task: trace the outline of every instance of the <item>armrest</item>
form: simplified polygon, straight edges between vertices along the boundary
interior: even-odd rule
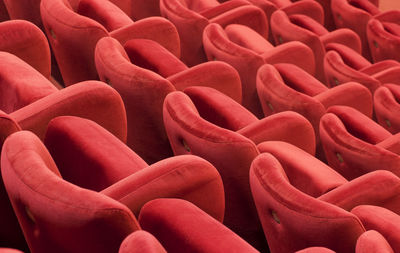
[[[396,66],[389,68],[382,71],[371,76],[381,82],[383,84],[389,83],[396,84],[400,84],[400,77],[399,79],[400,73],[400,66]]]
[[[143,230],[137,230],[125,238],[121,244],[118,253],[167,253],[167,252],[157,239],[151,234]]]
[[[143,205],[154,199],[161,198],[179,198],[187,200],[196,205],[211,216],[220,221],[223,221],[225,207],[224,192],[221,178],[218,172],[213,165],[199,157],[190,155],[177,156],[160,161],[128,177],[101,191],[101,193],[119,201],[127,206],[135,215],[139,215]]]
[[[400,132],[400,106],[397,99],[398,95],[394,93],[395,89],[389,87],[389,85],[385,85],[376,90],[374,94],[374,107],[377,120],[380,124],[393,134]],[[395,87],[398,85],[392,85]]]
[[[0,110],[0,151],[2,150],[2,146],[6,138],[13,133],[21,130],[20,126],[7,114]]]
[[[258,33],[246,26],[242,25],[234,24],[226,26],[225,31],[228,37],[232,42],[255,52],[261,54],[270,50],[275,47],[267,40]]]
[[[295,41],[291,41],[283,44],[278,45],[274,48],[267,51],[262,54],[262,58],[264,59],[265,63],[271,64],[284,63],[290,63],[295,65],[299,67],[311,75],[314,75],[316,71],[315,60],[313,51],[306,45],[301,42]]]
[[[373,253],[373,252],[390,253],[394,253],[393,249],[391,247],[385,238],[378,232],[374,230],[370,230],[365,232],[358,238],[356,246],[356,252]]]
[[[347,46],[340,43],[329,43],[325,45],[325,48],[327,52],[332,50],[338,53],[345,64],[352,68],[356,70],[360,70],[360,71],[364,68],[368,68],[372,66],[371,63],[360,54],[351,48]],[[388,60],[394,62],[396,62],[393,60]]]
[[[228,11],[236,8],[242,6],[249,5],[249,2],[248,2],[244,0],[232,0],[222,3],[215,7],[204,10],[206,11],[202,11],[198,14],[200,14],[206,18],[209,19],[216,17]]]
[[[186,201],[175,199],[157,199],[146,204],[140,214],[139,219],[141,225],[143,229],[150,232],[158,239],[168,252],[206,252],[210,253],[227,252],[231,252],[234,248],[236,252],[247,253],[254,253],[259,252],[244,240],[222,224],[213,219],[197,207],[191,203]],[[183,214],[185,215],[177,215],[177,213]]]
[[[72,85],[45,97],[10,114],[11,117],[19,124],[22,129],[32,131],[43,140],[48,122],[55,117],[66,115],[76,116],[90,119],[102,126],[123,141],[126,141],[127,134],[126,123],[126,116],[124,104],[118,92],[104,83],[97,81],[86,81]]]
[[[400,133],[396,134],[394,134],[394,135],[386,139],[381,142],[376,144],[376,146],[378,146],[390,151],[399,155],[400,155]]]
[[[236,132],[250,139],[256,144],[266,141],[282,141],[287,142],[302,149],[307,152],[313,155],[315,154],[315,147],[316,147],[314,130],[310,122],[305,118],[299,114],[291,111],[287,111],[274,114],[247,126]]]
[[[335,205],[349,211],[353,208],[360,205],[375,205],[387,208],[397,213],[400,213],[400,179],[392,173],[388,171],[377,170],[366,174],[344,184],[319,197],[318,199]]]
[[[300,1],[294,2],[293,3],[285,7],[281,8],[287,15],[300,14],[310,17],[322,25],[324,24],[324,12],[322,7],[318,2],[310,0],[304,0]]]
[[[235,131],[236,131],[248,125],[258,121],[258,118],[237,102],[225,95],[212,88],[193,86],[185,89],[184,91],[190,98],[195,105],[201,117],[210,122],[220,127]]]
[[[399,10],[387,10],[389,11],[382,12],[379,14],[374,16],[375,19],[377,19],[382,22],[390,22],[400,24],[400,19]]]
[[[210,23],[215,23],[219,24],[223,27],[233,23],[237,24],[241,24],[249,27],[254,30],[258,33],[263,37],[267,39],[268,37],[268,22],[265,14],[259,7],[248,5],[250,6],[242,6],[226,12],[214,18],[210,19]]]
[[[90,120],[71,116],[63,116],[51,120],[48,126],[44,142],[57,165],[63,179],[80,187],[96,191],[100,191],[126,177],[148,166],[144,161],[117,138],[99,125]]]
[[[366,74],[369,75],[373,75],[382,71],[389,68],[393,67],[400,66],[399,62],[395,60],[385,60],[378,62],[367,67],[360,69],[361,72]]]
[[[213,62],[209,62],[203,63],[181,72],[171,76],[167,78],[175,87],[178,90],[182,91],[186,88],[192,86],[204,86],[213,88],[225,94],[233,99],[239,103],[241,103],[242,99],[242,88],[239,74],[237,72],[233,67],[228,64],[224,62],[215,61]]]
[[[324,46],[328,45],[330,43],[339,43],[347,46],[355,51],[360,54],[361,54],[361,41],[359,37],[355,32],[351,30],[346,28],[341,28],[343,29],[338,29],[322,36],[320,37],[322,42]]]
[[[363,205],[355,208],[351,211],[354,214],[360,219],[364,226],[366,230],[374,230],[380,233],[387,241],[390,245],[394,252],[400,252],[400,217],[399,215],[381,207],[369,205]],[[383,252],[380,248],[379,252]]]
[[[342,105],[351,107],[356,109],[368,117],[372,119],[373,107],[373,102],[371,92],[364,86],[358,83],[354,82],[350,82],[332,88],[313,97],[320,102],[327,108],[331,106],[338,105]]]
[[[179,36],[177,30],[173,24],[165,18],[159,17],[150,17],[138,21],[132,24],[113,31],[110,34],[110,36],[116,39],[123,45],[129,40],[135,38],[148,39],[153,40],[157,42],[172,53],[177,57],[180,58],[180,41]]]

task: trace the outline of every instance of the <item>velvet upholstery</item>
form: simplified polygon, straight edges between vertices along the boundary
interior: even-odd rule
[[[40,13],[40,0],[2,0],[11,19],[19,19],[26,20],[33,23],[34,24],[39,27],[42,27],[42,23]]]
[[[291,176],[275,157],[270,154],[266,153],[260,155],[253,161],[250,171],[250,183],[252,192],[257,208],[258,212],[271,252],[292,252],[317,245],[331,249],[338,252],[354,252],[357,238],[365,231],[363,225],[355,215],[339,207],[317,199],[303,192],[294,185],[291,181]],[[337,175],[339,181],[344,181]]]
[[[378,232],[374,230],[369,230],[364,233],[358,238],[356,248],[356,253],[373,253],[377,252],[388,253],[394,253],[393,249],[392,248],[384,237]]]
[[[351,81],[357,82],[368,88],[372,94],[383,84],[388,82],[395,83],[399,83],[400,66],[398,62],[393,60],[386,60],[373,64],[372,64],[366,59],[355,51],[343,45],[332,43],[327,45],[328,52],[325,54],[324,61],[324,69],[328,87],[333,87]]]
[[[397,52],[400,50],[400,10],[391,10],[375,16],[370,19],[366,27],[366,31],[368,43],[369,48],[371,53],[372,59],[376,62],[388,59],[393,59],[399,61],[400,59]]]
[[[331,9],[335,24],[337,28],[348,28],[352,30],[357,33],[361,41],[362,45],[362,55],[370,61],[372,60],[371,55],[368,44],[367,38],[367,34],[366,29],[368,21],[375,15],[380,13],[378,6],[379,1],[375,0],[331,0]]]
[[[224,214],[224,190],[220,176],[214,167],[203,159],[193,156],[179,156],[166,159],[149,166],[136,154],[117,138],[100,126],[92,121],[77,117],[65,116],[53,119],[49,124],[44,142],[58,167],[61,175],[65,180],[83,188],[98,191],[126,205],[135,215],[139,215],[139,211],[144,204],[152,199],[166,197],[182,198],[192,202],[216,219],[222,221]]]
[[[161,14],[172,22],[178,30],[181,42],[181,53],[182,61],[191,66],[201,63],[207,60],[203,49],[202,36],[204,28],[211,23],[217,23],[224,27],[230,24],[234,23],[246,25],[253,29],[266,39],[268,36],[268,22],[265,13],[257,7],[250,4],[246,1],[240,0],[236,0],[230,1],[220,4],[216,1],[174,0],[160,0],[160,6]],[[207,6],[197,6],[196,3],[207,3]]]
[[[310,247],[305,249],[297,251],[295,252],[297,253],[335,253],[335,252],[327,248],[323,247]]]
[[[22,253],[22,251],[16,249],[6,248],[0,248],[0,253]]]
[[[126,116],[122,100],[118,93],[113,89],[105,84],[97,81],[86,81],[53,93],[19,109],[9,114],[3,113],[0,118],[0,140],[3,140],[12,133],[23,129],[32,131],[42,139],[44,138],[45,132],[49,121],[56,116],[67,115],[73,115],[88,118],[96,122],[104,127],[120,139],[126,142]],[[1,203],[0,224],[0,242],[8,243],[4,246],[19,248],[24,247],[24,240],[22,236],[4,189],[4,185],[0,183],[0,199]]]
[[[320,136],[323,148],[329,165],[341,174],[348,179],[352,179],[371,171],[382,169],[390,171],[397,175],[400,175],[399,166],[400,162],[399,151],[399,143],[397,134],[393,135],[388,131],[371,119],[354,109],[346,106],[335,106],[330,108],[320,121]]]
[[[382,235],[374,240],[380,240],[379,252],[398,252],[400,249],[400,237],[399,228],[400,216],[397,214],[387,209],[381,207],[369,205],[360,205],[362,206],[355,207],[352,211],[363,223],[367,230],[374,230],[380,233]],[[384,239],[386,239],[386,244]],[[392,248],[392,251],[389,250]],[[379,246],[375,246],[376,248]]]
[[[12,53],[33,67],[44,76],[49,79],[51,73],[51,69],[50,48],[46,37],[42,31],[36,26],[29,22],[22,20],[11,20],[11,21],[0,22],[0,32],[1,36],[0,41],[0,50]]]
[[[298,14],[292,15],[288,15],[282,11],[275,11],[271,17],[271,30],[276,44],[281,44],[290,41],[298,41],[302,42],[311,48],[314,54],[316,67],[316,78],[325,84],[325,81],[323,63],[324,56],[326,52],[325,47],[326,44],[335,42],[349,46],[358,52],[361,52],[361,43],[359,38],[356,33],[348,29],[340,29],[330,32],[319,23],[307,16]]]
[[[61,178],[56,166],[50,155],[38,137],[27,131],[20,131],[11,135],[4,144],[1,159],[1,167],[3,180],[12,204],[30,248],[31,252],[116,252],[124,238],[132,232],[140,228],[134,216],[126,206],[104,195],[78,187],[65,181]]]
[[[203,87],[192,87],[184,91],[189,95],[177,91],[168,94],[164,102],[164,121],[168,137],[175,155],[182,154],[193,154],[204,158],[213,164],[221,175],[225,189],[226,210],[224,224],[244,239],[261,251],[265,250],[265,240],[262,235],[261,229],[251,195],[248,180],[248,172],[251,162],[259,153],[256,144],[266,140],[280,140],[290,142],[303,148],[313,155],[315,151],[314,132],[309,122],[297,113],[291,112],[284,112],[259,120],[253,115],[231,99],[215,90]]]
[[[187,87],[194,86],[207,86],[215,88],[228,95],[238,102],[241,103],[242,91],[240,77],[234,68],[223,62],[208,62],[189,68],[172,54],[153,41],[140,39],[130,40],[122,47],[118,41],[108,37],[101,39],[96,46],[95,55],[96,67],[101,80],[105,81],[119,92],[123,99],[127,113],[128,127],[128,137],[127,144],[147,162],[152,163],[173,155],[169,144],[162,119],[162,106],[165,96],[169,93],[176,90],[183,90]]]
[[[277,63],[292,63],[297,65],[314,76],[315,70],[314,58],[312,50],[300,42],[292,42],[274,47],[268,41],[253,30],[245,26],[234,24],[228,25],[224,30],[219,24],[210,24],[204,29],[203,36],[203,43],[206,54],[209,61],[216,60],[221,60],[233,66],[239,72],[242,83],[243,105],[258,117],[262,119],[263,115],[256,89],[256,74],[259,67],[266,63],[274,64]]]
[[[393,134],[400,132],[400,106],[398,101],[400,100],[400,86],[393,84],[385,84],[376,90],[374,94],[374,108],[376,117],[378,123],[386,129]]]
[[[180,52],[180,46],[178,34],[171,22],[160,17],[153,17],[139,21],[134,23],[123,11],[107,0],[81,0],[77,3],[60,0],[43,0],[41,3],[41,14],[46,33],[51,45],[59,66],[65,84],[70,85],[74,83],[90,79],[97,79],[97,75],[94,60],[94,52],[96,43],[100,38],[110,36],[115,38],[123,44],[128,40],[134,38],[141,38],[152,39],[158,42],[173,53],[178,56]]]
[[[321,118],[329,107],[335,105],[346,105],[354,108],[371,118],[373,109],[372,95],[368,89],[358,83],[351,82],[329,89],[312,76],[295,65],[289,64],[278,64],[272,65],[266,64],[259,69],[257,75],[257,90],[265,117],[284,111],[294,111],[302,115],[310,121],[316,133],[317,149],[317,156],[323,158],[323,153],[319,138],[319,123]]]
[[[188,252],[209,253],[220,253],[229,252],[236,253],[259,252],[228,228],[188,201],[177,199],[157,199],[147,203],[142,209],[139,217],[139,221],[144,230],[148,231],[154,235],[162,244],[168,252],[184,253]]]
[[[139,230],[134,232],[125,238],[121,245],[119,250],[118,253],[167,253],[167,252],[157,239],[154,236],[147,232],[143,230]]]

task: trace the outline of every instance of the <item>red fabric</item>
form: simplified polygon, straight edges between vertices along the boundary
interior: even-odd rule
[[[264,12],[259,8],[250,5],[244,1],[236,0],[237,4],[233,4],[229,1],[213,7],[215,10],[208,9],[204,16],[195,10],[192,10],[190,5],[186,5],[185,1],[175,0],[160,0],[160,6],[161,14],[173,22],[179,32],[181,43],[181,49],[182,61],[191,66],[201,63],[207,60],[203,49],[202,36],[204,28],[211,23],[217,23],[224,27],[232,23],[236,23],[246,25],[252,28],[262,35],[266,39],[268,35],[268,22]]]
[[[327,160],[330,166],[348,179],[352,179],[371,171],[382,169],[388,170],[400,176],[399,166],[400,162],[399,152],[399,148],[392,145],[397,143],[398,136],[392,134],[379,125],[356,110],[345,106],[335,106],[330,108],[326,114],[321,118],[320,127],[320,136]],[[395,141],[388,147],[384,144],[389,142],[392,137]]]
[[[272,252],[292,252],[316,245],[329,248],[338,252],[354,252],[356,240],[365,230],[359,219],[354,215],[340,208],[312,197],[302,192],[291,184],[290,178],[287,177],[284,169],[276,158],[269,153],[259,155],[253,162],[250,171],[250,183],[253,196],[264,231],[266,237],[270,248]]]
[[[355,253],[372,253],[376,252],[389,253],[394,253],[393,249],[391,247],[385,238],[378,232],[374,230],[369,230],[362,234],[357,241],[356,249]]]
[[[3,0],[4,4],[11,19],[21,19],[29,21],[42,28],[42,23],[40,13],[40,0]]]
[[[124,238],[133,231],[139,229],[139,225],[133,215],[127,207],[110,198],[98,193],[81,188],[67,182],[62,179],[53,160],[44,146],[34,134],[26,131],[20,131],[10,136],[6,141],[3,147],[1,163],[2,176],[9,196],[24,233],[25,237],[32,252],[116,252]]]
[[[136,231],[127,237],[122,243],[118,252],[119,253],[167,253],[167,252],[164,248],[157,240],[154,236],[147,232],[143,230],[138,230],[140,231]]]
[[[219,220],[223,220],[224,212],[224,192],[221,179],[215,168],[209,163],[202,159],[192,156],[182,156],[169,158],[149,166],[136,154],[117,138],[100,126],[89,120],[77,117],[65,116],[56,118],[50,122],[46,135],[45,143],[56,163],[63,178],[69,182],[83,188],[98,191],[126,205],[137,216],[141,208],[148,201],[156,198],[167,197],[183,198],[194,203],[200,208]]]
[[[86,1],[82,2],[90,5],[80,5],[68,6],[64,0],[44,0],[41,4],[41,13],[44,27],[58,63],[64,81],[67,86],[77,82],[92,79],[98,79],[94,62],[94,51],[96,43],[100,38],[111,36],[117,38],[121,43],[125,43],[129,38],[144,38],[153,39],[157,41],[175,54],[179,55],[179,38],[176,30],[170,22],[164,19],[157,17],[149,18],[129,25],[127,24],[133,22],[125,14],[110,2],[105,0],[102,4],[95,2]],[[114,13],[119,13],[119,15],[104,15],[106,6],[113,6]],[[79,10],[90,17],[79,15]],[[109,32],[105,28],[114,29]],[[96,20],[89,17],[98,18]],[[106,27],[101,24],[102,22]]]
[[[351,212],[357,216],[362,222],[367,230],[375,230],[382,235],[379,239],[384,242],[380,242],[381,246],[380,247],[379,252],[383,252],[387,251],[390,252],[390,248],[392,248],[394,252],[398,252],[400,249],[400,237],[399,228],[400,216],[384,208],[376,206],[362,205],[353,209]],[[386,243],[383,239],[387,239]],[[372,250],[372,247],[369,249]]]
[[[276,44],[281,44],[290,41],[299,41],[304,43],[312,49],[314,54],[316,67],[316,75],[317,79],[324,83],[326,82],[324,74],[323,63],[324,56],[326,52],[325,47],[326,44],[334,42],[341,43],[350,47],[359,52],[361,51],[361,43],[359,38],[356,33],[348,29],[339,29],[329,33],[321,24],[304,15],[288,15],[282,11],[275,11],[271,17],[271,30]]]
[[[217,126],[201,117],[207,110],[209,104],[219,105],[212,101],[221,100],[217,97],[224,95],[205,87],[206,91],[201,96],[197,95],[195,100],[198,109],[188,96],[180,92],[170,93],[166,98],[164,104],[164,121],[168,137],[175,154],[186,154],[190,153],[204,158],[211,162],[219,171],[225,186],[226,210],[224,222],[228,227],[261,250],[265,242],[260,233],[259,222],[255,214],[255,210],[248,183],[248,169],[251,162],[258,153],[254,141],[275,140],[283,139],[290,142],[296,142],[305,149],[314,154],[313,130],[309,122],[295,113],[291,112],[281,114],[280,117],[266,118],[260,121],[256,121],[236,132]],[[230,106],[229,114],[240,116],[244,108]],[[301,137],[293,134],[294,129],[304,128]],[[223,108],[217,108],[215,112],[224,113]],[[192,88],[188,95],[193,96],[194,91]],[[209,119],[214,119],[214,116],[203,116]],[[209,94],[210,98],[206,98],[204,94]],[[238,125],[237,123],[227,124],[225,125]],[[200,98],[206,101],[199,102]],[[228,120],[229,116],[224,118]],[[298,137],[302,138],[300,142]]]
[[[309,247],[311,248],[307,248],[299,251],[296,251],[296,253],[335,253],[335,252],[327,248],[321,247]]]
[[[335,24],[337,28],[348,28],[356,32],[361,40],[362,46],[362,55],[370,61],[372,60],[371,55],[368,44],[366,31],[367,23],[372,17],[380,12],[377,6],[378,1],[361,0],[331,0],[331,9]]]
[[[390,84],[386,84],[375,91],[374,96],[374,106],[377,122],[383,127],[393,134],[400,132],[400,114],[399,116],[400,110],[399,100],[400,98],[400,88],[398,85]]]
[[[242,253],[259,252],[252,247],[245,241],[226,227],[205,213],[197,207],[189,202],[183,200],[173,199],[158,199],[149,202],[143,208],[139,217],[139,221],[142,227],[154,235],[162,244],[168,252],[175,252],[179,253],[194,252],[223,253],[223,252]]]
[[[314,57],[312,51],[306,46],[299,42],[293,42],[278,46],[274,48],[270,43],[251,29],[241,25],[228,25],[225,30],[220,26],[216,24],[210,24],[205,29],[203,35],[203,42],[208,60],[221,60],[228,63],[234,67],[240,75],[242,82],[243,105],[258,117],[262,119],[263,115],[256,89],[256,74],[259,67],[266,63],[274,64],[283,62],[296,64],[311,74],[315,73]]]

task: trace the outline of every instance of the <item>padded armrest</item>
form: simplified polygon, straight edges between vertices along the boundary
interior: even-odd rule
[[[18,124],[7,114],[0,110],[0,151],[1,151],[3,143],[8,136],[15,132],[22,130]]]
[[[382,22],[390,22],[400,24],[400,14],[399,16],[400,11],[398,10],[387,10],[389,11],[382,12],[379,14],[374,16],[375,19],[377,19]]]
[[[200,14],[206,18],[209,19],[216,17],[228,11],[236,8],[242,6],[249,5],[249,3],[247,1],[243,0],[229,0],[231,1],[224,2],[215,7],[206,9],[205,11],[202,11],[198,14]]]
[[[353,208],[359,205],[375,205],[387,208],[397,213],[400,213],[400,179],[392,173],[388,171],[378,170],[379,171],[374,171],[361,176],[340,186],[321,196],[317,199],[328,202],[349,211]]]
[[[360,219],[367,231],[368,230],[375,230],[381,234],[388,242],[393,249],[394,252],[400,252],[400,217],[399,215],[384,208],[376,206],[368,205],[363,205],[355,208],[351,211],[354,214]]]
[[[195,105],[201,117],[210,122],[220,127],[235,131],[254,123],[258,122],[258,118],[237,102],[225,95],[212,88],[191,86],[183,90],[190,98]]]
[[[215,23],[219,24],[224,27],[232,23],[245,25],[256,31],[258,33],[263,37],[267,39],[268,37],[268,22],[265,13],[259,8],[255,6],[250,5],[248,6],[243,6],[233,9],[222,14],[214,18],[210,19],[210,23]]]
[[[361,112],[368,117],[372,119],[373,108],[373,104],[371,92],[364,86],[358,83],[354,82],[350,82],[332,88],[313,97],[320,102],[327,108],[331,106],[338,105],[342,105],[351,107],[356,109]]]
[[[239,45],[255,52],[259,54],[265,53],[274,48],[274,46],[267,40],[258,33],[246,26],[242,25],[234,24],[230,24],[225,29],[226,34],[231,41]]]
[[[154,236],[147,232],[143,230],[137,230],[125,238],[121,244],[120,248],[118,252],[119,253],[167,253],[167,252],[160,243]]]
[[[207,62],[197,65],[186,70],[171,76],[167,78],[175,87],[177,90],[182,91],[186,88],[190,86],[204,86],[213,88],[225,94],[233,99],[239,103],[243,102],[242,101],[242,88],[239,74],[237,72],[233,67],[228,64],[224,62],[216,61],[211,62]]]
[[[371,76],[378,80],[383,84],[389,83],[396,84],[400,84],[400,66],[396,66],[389,68],[382,71]]]
[[[324,24],[324,11],[322,7],[318,2],[311,0],[304,0],[300,1],[294,2],[289,5],[282,8],[281,8],[287,15],[300,14],[307,16],[311,18],[317,22],[322,25]]]
[[[343,29],[338,29],[331,32],[320,37],[323,44],[325,46],[330,43],[339,43],[347,46],[357,52],[357,53],[361,54],[362,47],[361,45],[361,41],[359,37],[355,32],[351,30],[346,28],[341,28]]]
[[[376,146],[378,146],[390,151],[399,155],[400,155],[400,133],[396,134],[395,134],[392,136],[379,143],[376,144]]]
[[[218,172],[213,165],[199,157],[190,155],[177,156],[163,160],[133,174],[105,189],[101,193],[119,201],[127,206],[136,215],[138,215],[143,205],[154,199],[161,198],[179,198],[184,199],[193,203],[218,221],[222,221],[224,216],[225,207],[223,186],[221,178]]]
[[[29,130],[33,132],[43,140],[48,122],[55,117],[66,115],[76,116],[90,119],[102,126],[121,140],[125,142],[127,137],[126,114],[124,104],[118,92],[104,83],[97,81],[85,81],[70,86],[47,96],[12,113],[10,115],[20,126],[23,130]]]
[[[377,252],[384,253],[394,253],[393,249],[391,247],[385,238],[378,232],[374,230],[370,230],[365,232],[358,238],[356,246],[356,253],[373,253]]]
[[[291,111],[287,111],[274,114],[249,125],[236,132],[248,138],[257,144],[267,141],[284,141],[300,148],[312,155],[316,154],[315,153],[316,144],[314,130],[310,122],[305,118],[299,114]]]
[[[350,67],[356,70],[360,70],[364,68],[368,68],[372,66],[371,63],[360,54],[351,48],[343,44],[333,42],[335,43],[331,43],[325,44],[325,48],[327,52],[333,50],[337,52],[340,56],[344,63]]]
[[[180,58],[180,41],[178,33],[176,27],[168,20],[164,18],[160,17],[150,17],[138,21],[128,26],[125,26],[119,29],[113,31],[109,34],[111,36],[119,41],[123,46],[128,40],[137,38],[154,40],[172,53],[177,57]]]
[[[389,68],[393,67],[400,66],[399,62],[395,60],[385,60],[378,62],[369,66],[360,69],[361,72],[364,73],[368,75],[373,75],[382,71]]]

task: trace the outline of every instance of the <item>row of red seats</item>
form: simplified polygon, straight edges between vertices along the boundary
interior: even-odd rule
[[[77,1],[43,0],[29,5],[13,1],[4,1],[10,16],[30,19],[46,30],[47,39],[37,27],[25,21],[10,21],[0,24],[5,37],[0,58],[3,94],[1,132],[2,144],[7,137],[2,153],[2,174],[5,188],[0,191],[3,201],[0,213],[5,225],[0,234],[9,245],[22,246],[26,240],[32,252],[108,252],[138,250],[142,252],[250,252],[257,251],[292,252],[312,246],[323,246],[339,252],[368,252],[378,247],[383,252],[397,251],[399,241],[393,221],[399,220],[397,131],[399,66],[396,56],[398,11],[380,13],[375,4],[367,1],[331,1],[331,7],[309,0],[297,1],[256,1],[232,0],[227,2],[162,0],[158,2],[126,1],[86,0]],[[47,37],[51,45],[62,79],[50,74],[53,69]],[[364,35],[379,20],[385,31],[375,37]],[[356,19],[355,10],[371,13],[363,24]],[[328,249],[311,248],[300,252],[332,252]],[[344,3],[351,13],[334,9]],[[338,26],[352,29],[334,29],[332,18]],[[19,229],[14,213],[18,217],[24,236]],[[58,90],[59,82],[69,87]],[[133,232],[141,228],[151,233]],[[100,79],[109,85],[96,81],[89,79]],[[157,198],[179,198],[183,200]]]

